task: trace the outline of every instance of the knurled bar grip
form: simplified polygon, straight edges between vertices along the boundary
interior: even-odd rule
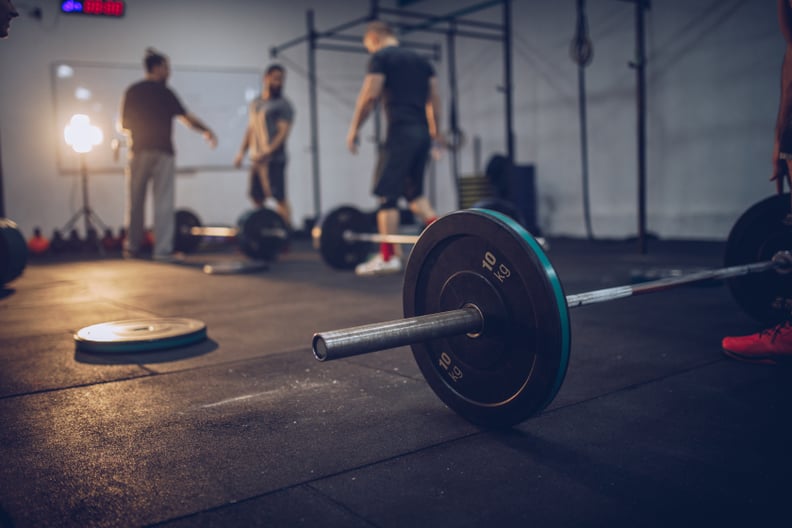
[[[620,286],[570,295],[566,297],[567,307],[573,308],[585,305],[614,300],[642,294],[652,293],[669,289],[683,285],[713,279],[717,280],[767,271],[779,267],[783,267],[783,264],[774,260],[760,262],[692,273],[678,277],[666,278],[634,285]]]
[[[460,309],[396,320],[318,333],[313,336],[312,346],[315,357],[320,361],[331,360],[373,352],[456,335],[480,333],[484,323],[481,311],[476,306],[468,306]]]
[[[467,306],[461,309],[384,322],[375,323],[314,334],[312,345],[315,357],[321,361],[338,359],[403,346],[435,339],[465,334],[476,334],[482,331],[485,321],[482,312],[475,306]],[[636,285],[620,286],[566,296],[566,305],[570,308],[666,290],[679,286],[711,279],[722,279],[762,272],[777,268],[788,269],[790,262],[778,259],[778,253],[773,260],[692,273],[683,276],[661,279]]]

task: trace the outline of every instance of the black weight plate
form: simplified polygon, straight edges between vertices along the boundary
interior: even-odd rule
[[[457,211],[441,218],[426,229],[411,252],[405,271],[403,302],[405,317],[457,309],[469,304],[478,305],[484,316],[484,328],[478,336],[459,336],[413,345],[413,354],[426,380],[439,397],[450,407],[471,422],[488,427],[506,427],[516,424],[541,411],[553,400],[563,381],[569,360],[570,330],[567,304],[563,289],[552,266],[536,240],[514,220],[500,213],[484,210]]]
[[[287,240],[274,232],[287,233],[287,227],[281,216],[275,211],[266,207],[262,207],[244,213],[237,222],[238,228],[237,241],[242,252],[253,260],[275,261]]]
[[[770,260],[779,250],[792,250],[792,226],[785,222],[787,216],[790,212],[790,194],[786,194],[770,196],[750,207],[737,221],[729,234],[724,255],[724,262],[726,267]],[[788,317],[792,308],[792,275],[771,272],[752,274],[729,279],[729,284],[733,297],[742,310],[755,319],[765,324],[774,324]]]
[[[181,209],[176,212],[173,248],[174,251],[188,253],[195,251],[201,243],[201,237],[192,234],[190,230],[194,227],[202,227],[198,216],[191,211],[185,209]]]
[[[341,206],[328,213],[313,231],[314,245],[318,248],[323,259],[330,267],[346,270],[353,269],[360,263],[365,261],[374,248],[373,244],[366,242],[349,242],[343,239],[344,232],[349,231],[357,233],[371,233],[376,232],[376,220],[372,215],[367,214],[352,206]]]
[[[99,353],[116,353],[147,352],[190,345],[206,339],[206,325],[202,321],[184,318],[155,318],[153,319],[140,319],[106,322],[82,328],[74,336],[76,348],[81,351]]]
[[[7,284],[21,275],[25,268],[27,263],[28,251],[27,245],[23,235],[19,230],[15,222],[5,218],[0,218],[0,286]]]

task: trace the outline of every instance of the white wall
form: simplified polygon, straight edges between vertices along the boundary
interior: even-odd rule
[[[775,18],[775,3],[768,0],[666,0],[655,3],[648,17],[648,229],[664,237],[724,238],[739,213],[774,189],[767,181],[783,45]],[[54,125],[49,66],[56,59],[139,65],[144,48],[152,45],[169,54],[174,67],[264,68],[269,62],[268,48],[305,33],[305,9],[314,8],[318,29],[325,29],[367,13],[367,0],[223,0],[128,0],[126,18],[117,20],[57,15],[55,2],[40,3],[45,15],[42,21],[23,16],[12,23],[11,38],[0,43],[0,127],[6,212],[28,235],[38,225],[47,233],[61,226],[81,206],[78,177],[58,175],[55,152],[62,133]],[[574,1],[513,1],[515,134],[518,162],[536,164],[540,223],[548,234],[583,235],[576,67],[568,55],[575,22]],[[588,0],[588,16],[595,57],[587,71],[592,215],[595,235],[615,237],[636,233],[635,74],[627,65],[634,57],[634,6],[617,0]],[[345,151],[344,138],[367,57],[319,50],[322,205],[324,211],[345,202],[373,208],[369,190],[373,160],[371,144],[356,158]],[[458,39],[460,122],[468,137],[481,136],[484,156],[504,149],[501,49],[497,43]],[[299,111],[290,144],[289,188],[296,223],[313,214],[306,76],[306,48],[302,44],[286,51],[282,60],[289,70],[286,89]],[[177,204],[197,210],[205,223],[231,223],[247,206],[245,172],[234,170],[178,176]],[[91,203],[105,222],[120,227],[123,210],[123,177],[119,173],[90,176]],[[437,164],[438,209],[448,212],[456,203],[446,158]],[[476,1],[426,0],[413,9],[441,14]],[[462,173],[474,171],[471,146],[461,153]],[[475,15],[480,20],[499,21],[498,8]],[[442,36],[410,34],[409,39],[444,42]],[[201,117],[200,103],[184,100],[187,107]],[[242,136],[219,139],[236,144]],[[445,79],[445,62],[437,68]],[[370,124],[363,135],[372,135]]]

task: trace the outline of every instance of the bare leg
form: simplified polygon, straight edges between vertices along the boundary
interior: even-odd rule
[[[268,166],[267,164],[261,164],[257,172],[259,180],[263,193],[264,198],[271,196],[271,190],[269,181]],[[257,207],[263,207],[264,203],[264,200],[260,202],[257,201]]]
[[[291,229],[291,211],[290,206],[287,200],[283,200],[281,201],[277,201],[276,209],[278,213],[284,221],[288,229]]]
[[[390,208],[388,209],[380,209],[377,213],[377,220],[378,230],[380,234],[397,234],[398,232],[400,221],[400,211],[396,208]],[[393,246],[393,254],[401,258],[402,254],[401,246],[397,244]]]
[[[427,223],[437,218],[437,214],[426,197],[420,196],[409,203],[409,207],[413,214],[417,215],[423,223]]]

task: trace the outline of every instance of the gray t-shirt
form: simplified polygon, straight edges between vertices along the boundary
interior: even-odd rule
[[[277,123],[282,120],[291,123],[294,117],[294,110],[290,101],[284,97],[265,99],[258,97],[249,104],[249,125],[251,132],[249,147],[249,156],[252,161],[256,162],[263,147],[269,145],[270,137],[274,137],[277,133]],[[274,161],[286,161],[285,141],[272,155],[270,159]]]

